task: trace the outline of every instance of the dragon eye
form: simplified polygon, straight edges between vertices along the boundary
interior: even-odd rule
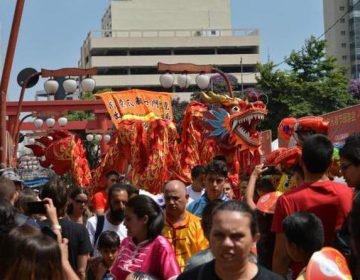
[[[234,106],[231,108],[231,112],[233,113],[237,113],[240,112],[240,108],[238,106]]]

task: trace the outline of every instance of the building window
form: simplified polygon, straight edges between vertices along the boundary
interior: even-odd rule
[[[345,7],[343,6],[341,6],[339,7],[340,11],[345,11]]]
[[[346,43],[342,43],[341,46],[342,48],[346,48],[347,44],[346,46]]]
[[[345,61],[347,60],[347,56],[345,54],[343,57],[342,55],[342,60]]]
[[[340,32],[342,34],[340,35],[344,35],[342,36],[346,35],[346,30],[345,32],[344,30]]]
[[[345,18],[341,18],[340,21],[341,23],[345,23]]]

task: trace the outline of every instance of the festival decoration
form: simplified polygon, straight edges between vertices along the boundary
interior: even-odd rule
[[[292,145],[291,138],[295,141],[296,145],[302,146],[302,144],[307,137],[317,133],[327,135],[328,133],[329,122],[324,119],[324,118],[316,116],[308,116],[297,119],[293,118],[286,118],[282,120],[278,127],[278,133],[279,137],[287,143]]]
[[[70,171],[77,185],[86,187],[90,184],[91,176],[88,164],[82,142],[80,138],[71,134],[68,131],[63,130],[59,131],[52,131],[48,136],[44,136],[36,140],[35,144],[25,146],[31,149],[36,157],[45,157],[45,160],[40,161],[40,165],[45,168],[51,167],[57,175],[63,175]]]
[[[191,182],[190,172],[195,165],[208,163],[215,155],[221,154],[225,156],[234,182],[238,182],[238,175],[241,167],[242,171],[249,173],[252,167],[260,162],[260,135],[256,127],[264,118],[267,113],[266,107],[262,101],[251,102],[237,98],[211,93],[202,93],[203,103],[196,101],[191,102],[185,111],[182,126],[181,143],[172,119],[171,97],[169,94],[139,90],[132,90],[119,92],[107,92],[96,95],[103,100],[118,133],[113,137],[109,151],[94,174],[94,186],[101,185],[103,175],[110,170],[122,170],[134,185],[154,193],[159,193],[167,180],[174,179],[179,179],[187,183]]]
[[[316,134],[322,134],[327,135],[328,131],[329,122],[321,117],[311,116],[308,116],[297,119],[293,118],[286,118],[281,121],[278,127],[278,136],[288,147],[281,147],[268,155],[265,161],[265,164],[279,166],[279,169],[283,172],[276,189],[281,192],[285,192],[298,185],[297,181],[294,175],[294,169],[299,164],[301,157],[301,148],[307,137]],[[335,161],[332,165],[331,171],[338,176],[339,173],[339,161]],[[336,159],[336,148],[334,151],[334,159]]]
[[[333,279],[336,280],[347,280],[352,279],[350,271],[347,265],[347,262],[345,258],[340,252],[333,248],[329,247],[324,247],[319,251],[314,253],[311,258],[307,266],[306,273],[306,279],[313,280]]]
[[[274,214],[275,210],[276,203],[278,199],[282,194],[282,192],[278,191],[274,191],[276,192],[272,192],[262,195],[259,199],[256,205],[257,209],[258,210],[264,213],[273,214]]]

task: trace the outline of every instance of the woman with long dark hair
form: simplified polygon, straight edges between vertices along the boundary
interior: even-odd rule
[[[121,242],[119,253],[116,261],[112,268],[111,273],[119,280],[125,279],[127,275],[133,272],[140,271],[144,272],[164,280],[170,279],[174,279],[181,273],[178,265],[171,245],[166,238],[161,235],[164,225],[164,219],[162,211],[154,200],[144,195],[138,195],[129,200],[125,209],[125,225],[128,231],[128,237]]]
[[[43,279],[46,280],[79,279],[69,263],[68,256],[68,240],[62,238],[61,231],[61,227],[59,224],[55,208],[51,199],[44,199],[47,216],[50,221],[50,227],[43,228],[41,231],[39,229],[27,224],[14,228],[4,237],[0,252],[0,278],[6,280],[14,279],[31,280]]]
[[[67,205],[66,214],[67,217],[70,221],[81,224],[86,225],[87,220],[91,215],[91,213],[88,208],[88,192],[85,188],[79,187],[75,187],[77,188],[72,189],[69,195],[69,204]]]

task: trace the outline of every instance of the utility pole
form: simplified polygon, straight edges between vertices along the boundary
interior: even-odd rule
[[[21,21],[24,4],[25,0],[17,0],[17,2],[14,14],[11,31],[7,48],[2,75],[0,87],[0,95],[1,93],[0,102],[0,157],[2,168],[6,167],[6,130],[6,108],[7,92],[10,76],[12,66],[16,47],[19,30]]]

